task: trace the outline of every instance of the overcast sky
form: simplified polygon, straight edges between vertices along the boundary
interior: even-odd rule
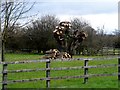
[[[97,29],[97,27],[103,28],[102,27],[104,24],[104,28],[106,33],[110,33],[116,29],[118,28],[118,1],[120,0],[29,0],[29,2],[37,1],[36,2],[36,3],[33,9],[32,9],[31,13],[35,13],[39,12],[38,18],[39,17],[42,15],[47,15],[47,14],[51,15],[55,15],[62,21],[68,20],[69,21],[73,18],[81,18],[81,17],[86,20],[86,21],[90,23],[90,24],[93,28]]]

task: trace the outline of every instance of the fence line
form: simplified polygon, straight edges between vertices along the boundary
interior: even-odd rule
[[[69,67],[55,68],[41,68],[33,69],[29,69],[15,70],[6,70],[2,72],[1,71],[1,75],[3,73],[14,73],[27,72],[34,72],[41,71],[52,70],[56,71],[63,70],[75,70],[87,68],[102,68],[113,67],[117,66],[120,67],[120,65],[116,64],[102,64],[102,65],[88,66],[81,66],[73,67]]]
[[[81,78],[90,77],[88,78],[92,77],[96,77],[100,76],[98,77],[103,76],[115,76],[120,75],[120,73],[114,73],[110,74],[95,74],[85,75],[71,76],[66,76],[56,77],[42,78],[37,78],[29,79],[15,80],[5,81],[7,82],[3,81],[5,82],[0,82],[6,84],[18,83],[22,82],[20,83],[24,82],[29,82],[38,81],[42,80],[40,81],[47,80],[55,80],[68,79]]]
[[[8,69],[3,70],[2,74],[6,76],[4,77],[7,78],[7,74],[10,73],[26,72],[39,71],[46,71],[46,78],[37,78],[31,79],[15,80],[11,80],[9,81],[6,79],[3,80],[5,81],[1,82],[3,86],[3,89],[7,84],[11,83],[22,82],[28,82],[41,80],[45,80],[46,82],[46,86],[47,88],[50,87],[50,80],[66,79],[75,78],[84,78],[84,82],[85,84],[88,80],[88,77],[103,76],[113,76],[117,75],[120,76],[120,72],[116,73],[108,74],[92,74],[88,75],[88,69],[91,68],[100,68],[113,67],[118,66],[118,68],[120,67],[120,63],[118,64],[105,64],[92,66],[88,66],[88,61],[95,60],[108,60],[116,58],[117,57],[114,57],[110,58],[112,57],[106,58],[107,57],[103,58],[84,58],[70,59],[66,59],[62,61],[70,61],[77,60],[82,61],[80,60],[84,61],[84,66],[73,67],[69,67],[55,68],[50,68],[50,63],[53,61],[61,61],[60,59],[52,60],[47,59],[45,60],[37,60],[33,61],[35,60],[24,61],[8,62],[2,62],[0,63],[4,65],[2,66],[7,66],[9,64],[16,64],[27,63],[36,62],[34,63],[39,62],[46,62],[46,68],[32,69],[15,70],[6,70]],[[50,77],[50,71],[53,70],[74,70],[76,69],[84,69],[84,75],[76,76],[70,76],[54,77]],[[117,59],[120,60],[120,58]]]

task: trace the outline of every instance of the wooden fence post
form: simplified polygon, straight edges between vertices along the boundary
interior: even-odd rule
[[[2,90],[6,90],[7,88],[7,73],[5,72],[7,69],[7,64],[2,64],[2,74],[3,72],[2,77]],[[3,36],[1,36],[1,40],[2,38],[1,43],[1,62],[5,63],[3,62],[5,62],[4,52],[5,48],[5,44]]]
[[[50,60],[49,58],[46,62],[46,88],[49,88],[50,86]]]
[[[118,57],[118,80],[120,80],[120,65],[119,67],[120,63],[120,57]]]
[[[7,64],[3,64],[3,70],[2,74],[3,72],[2,80],[3,78],[2,82],[3,80],[2,85],[2,90],[7,90],[7,72],[5,72],[7,69]]]
[[[84,71],[84,75],[88,75],[88,68],[86,68],[88,65],[88,61],[90,60],[85,60],[84,63],[84,68],[85,66]],[[84,80],[84,84],[88,82],[88,77],[85,76]]]

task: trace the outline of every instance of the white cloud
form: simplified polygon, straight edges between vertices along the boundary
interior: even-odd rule
[[[117,13],[113,13],[111,14],[98,14],[84,15],[80,16],[82,15],[61,15],[57,16],[59,17],[61,21],[69,21],[74,18],[82,18],[86,20],[87,22],[88,20],[88,24],[89,22],[91,26],[95,29],[99,28],[98,27],[102,28],[104,24],[104,29],[106,33],[111,33],[116,29],[118,28],[118,14]]]
[[[107,33],[111,33],[113,31],[118,28],[118,14],[116,13],[112,13],[114,14],[100,14],[90,15],[86,15],[82,17],[85,18],[90,21],[91,24],[93,28],[97,29],[97,27],[102,27],[104,25],[105,28],[104,28]]]
[[[80,3],[74,2],[68,2],[70,3],[64,2],[58,2],[60,3],[56,2],[57,3],[53,2],[55,3],[37,3],[34,8],[33,11],[33,12],[38,11],[41,13],[39,14],[53,14],[58,15],[63,14],[67,15],[65,14],[74,15],[81,15],[94,14],[109,13],[117,12],[118,6],[117,8],[117,3],[113,2],[87,2],[89,3],[83,2],[78,2]]]

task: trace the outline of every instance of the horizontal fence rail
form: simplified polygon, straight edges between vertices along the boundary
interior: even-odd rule
[[[3,72],[1,72],[1,74],[4,73],[14,73],[27,72],[34,72],[41,71],[52,70],[56,71],[63,70],[75,70],[87,68],[108,68],[106,67],[110,68],[108,67],[113,67],[117,66],[120,67],[120,65],[116,64],[102,64],[102,65],[88,66],[81,66],[73,67],[69,67],[55,68],[41,68],[33,69],[29,69],[15,70],[6,70]]]
[[[0,62],[0,64],[20,64],[31,63],[44,62],[50,61],[48,60],[50,59],[46,59],[42,60],[29,60],[21,61],[9,62]]]
[[[3,87],[8,84],[12,83],[25,82],[29,82],[36,81],[45,80],[46,82],[46,86],[47,88],[50,87],[50,80],[59,80],[64,79],[79,78],[84,78],[84,82],[85,84],[88,80],[88,78],[98,76],[114,76],[118,75],[120,78],[120,74],[119,70],[120,71],[119,69],[118,71],[118,73],[104,74],[88,74],[88,69],[91,68],[102,68],[117,67],[120,69],[120,61],[120,57],[115,57],[117,56],[113,57],[109,57],[95,58],[80,58],[64,59],[50,59],[34,60],[21,61],[9,62],[0,62],[0,64],[3,64],[3,66],[6,66],[10,64],[21,64],[30,63],[45,62],[46,64],[46,68],[29,69],[13,70],[8,70],[6,69],[1,72],[2,75],[3,73],[3,77],[5,74],[5,78],[7,78],[7,74],[10,73],[14,73],[29,72],[45,71],[46,71],[46,77],[40,78],[25,79],[21,80],[11,80],[3,79],[5,80],[1,82],[3,85]],[[50,73],[51,75],[50,71],[52,70],[56,71],[65,70],[78,70],[80,69],[84,69],[84,75],[73,76],[69,76],[55,77],[50,77]],[[84,61],[84,65],[83,66],[69,67],[51,68],[50,66],[51,62],[60,61],[64,62],[65,61],[76,61],[74,60],[83,61]],[[116,59],[118,58],[119,64],[105,64],[90,66],[88,64],[89,61],[94,60],[109,60]]]
[[[47,78],[38,78],[28,79],[16,80],[12,80],[5,82],[0,82],[6,84],[17,83],[22,82],[20,83],[24,82],[29,82],[38,81],[42,80],[40,81],[46,80],[50,80],[48,79],[53,80],[69,79],[79,78],[92,77],[96,77],[100,76],[98,77],[103,76],[115,76],[120,75],[120,73],[114,73],[110,74],[93,74],[87,75],[73,76],[69,76],[55,77],[50,77],[49,79]]]
[[[74,61],[77,60],[75,61],[79,60],[83,61],[87,60],[91,61],[89,60],[109,60],[114,59],[119,57],[116,57],[112,56],[114,57],[110,57],[96,58],[79,58],[65,59],[51,59],[51,61]],[[0,64],[19,64],[32,63],[42,62],[46,62],[50,60],[48,59],[43,59],[39,60],[28,60],[22,61],[8,62],[0,62]]]

